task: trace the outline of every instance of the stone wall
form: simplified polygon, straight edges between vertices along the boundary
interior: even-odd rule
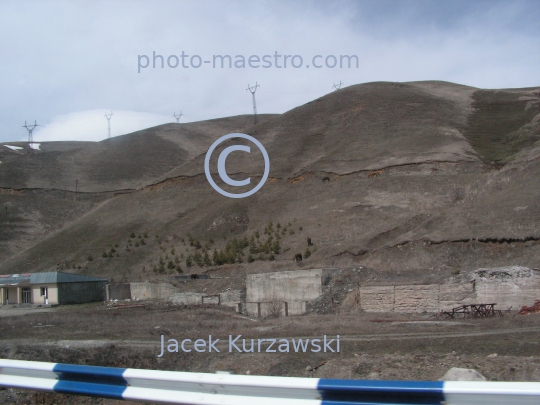
[[[219,304],[224,306],[228,306],[234,308],[238,312],[244,312],[245,307],[244,303],[246,298],[245,291],[241,290],[229,290],[219,294]]]
[[[395,286],[394,291],[394,312],[410,313],[435,312],[439,312],[439,285],[411,285],[407,286]]]
[[[455,307],[468,304],[486,304],[497,303],[497,309],[519,309],[523,305],[531,305],[536,299],[540,299],[540,274],[528,268],[514,266],[508,267],[474,270],[470,275],[470,282],[441,284],[392,286],[383,286],[361,287],[359,291],[359,306],[366,312],[394,312],[409,313],[438,312],[448,310]]]
[[[154,299],[171,301],[174,303],[184,305],[223,305],[235,308],[238,313],[244,311],[245,293],[241,290],[231,290],[215,295],[208,295],[204,293],[186,292],[180,292],[177,288],[170,284],[166,283],[155,284],[151,283],[130,283],[131,299],[141,300]]]
[[[362,309],[368,312],[394,312],[394,303],[395,299],[394,292],[394,286],[376,286],[372,287],[360,287],[360,305]]]
[[[202,299],[202,304],[208,305],[207,304],[215,305],[219,305],[220,304],[219,299],[219,295],[210,295],[206,296],[203,296]]]
[[[511,307],[515,310],[520,308],[524,305],[532,305],[534,301],[540,299],[540,273],[525,267],[513,266],[508,267],[489,269],[479,269],[474,272],[475,288],[478,302],[487,303],[497,303],[500,309],[504,309]]]
[[[206,295],[206,294],[190,292],[184,293],[173,293],[169,298],[169,300],[176,304],[187,305],[203,305],[203,299]]]
[[[162,283],[156,284],[144,282],[145,283],[130,283],[131,295],[132,299],[137,300],[155,299],[162,300],[168,300],[171,295],[178,291],[173,285],[166,283]]]

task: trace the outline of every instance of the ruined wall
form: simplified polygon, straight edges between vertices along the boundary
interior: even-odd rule
[[[176,304],[189,305],[203,305],[203,298],[206,294],[190,292],[185,293],[174,293],[170,296],[169,300]]]
[[[204,304],[215,305],[223,305],[235,308],[238,313],[244,311],[245,293],[241,290],[231,290],[215,295],[208,295],[204,293],[188,292],[181,292],[171,284],[165,283],[155,284],[146,282],[144,283],[130,283],[129,286],[132,300],[145,300],[150,299],[165,300],[182,305],[200,305]]]
[[[162,283],[156,284],[144,282],[145,283],[130,283],[131,295],[132,299],[140,300],[153,299],[164,300],[168,300],[171,295],[178,291],[172,284]]]
[[[443,284],[439,286],[439,311],[446,311],[462,305],[478,303],[483,303],[485,302],[478,301],[472,283],[463,284],[454,284]]]
[[[394,302],[395,298],[394,293],[394,286],[376,286],[372,287],[360,287],[360,305],[362,309],[368,312],[394,312]]]
[[[395,286],[394,291],[394,312],[408,313],[439,312],[439,285],[410,285],[408,286]]]
[[[232,307],[238,312],[244,312],[244,306],[246,296],[245,291],[241,290],[230,290],[219,294],[219,304],[225,306]]]
[[[518,309],[525,305],[531,305],[536,299],[540,299],[540,274],[530,269],[517,266],[486,269],[479,269],[470,273],[470,280],[461,284],[457,283],[422,285],[386,286],[360,287],[359,291],[360,295],[359,304],[362,310],[369,312],[392,312],[411,313],[434,312],[446,311],[455,307],[468,304],[486,304],[497,303],[497,309]]]
[[[304,270],[268,273],[247,275],[246,288],[247,293],[246,300],[250,302],[294,301],[309,301],[319,297],[322,293],[322,269],[316,269],[312,270]]]
[[[248,275],[246,282],[246,310],[249,315],[264,317],[282,315],[280,316],[298,315],[306,312],[306,302],[316,299],[322,294],[322,285],[323,269],[313,269],[311,270],[301,270],[256,274]]]
[[[219,295],[210,295],[208,296],[203,296],[202,299],[202,304],[206,304],[219,305]]]
[[[478,302],[487,303],[497,303],[498,309],[506,309],[510,307],[514,309],[519,309],[524,305],[532,305],[534,301],[540,299],[540,273],[534,271],[528,268],[515,266],[506,267],[487,269],[479,269],[474,272],[475,288]]]

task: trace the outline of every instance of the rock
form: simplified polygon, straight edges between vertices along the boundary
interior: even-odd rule
[[[313,369],[309,364],[306,368],[306,371],[312,371]]]
[[[475,370],[471,369],[459,368],[453,367],[439,380],[444,381],[486,381],[486,378]]]
[[[497,353],[493,353],[489,355],[488,354],[487,358],[492,358],[497,357]]]

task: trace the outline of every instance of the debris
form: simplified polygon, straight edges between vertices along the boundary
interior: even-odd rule
[[[439,380],[444,381],[486,381],[486,378],[475,370],[471,369],[459,368],[453,367]]]
[[[312,370],[316,370],[317,369],[326,363],[328,361],[323,361],[321,362],[312,368]]]
[[[540,313],[540,300],[536,300],[533,306],[531,307],[526,306],[522,306],[521,311],[520,309],[519,314],[528,315],[531,313]]]
[[[462,318],[485,318],[498,316],[503,317],[505,313],[509,311],[511,307],[505,311],[495,309],[496,302],[491,304],[475,304],[465,305],[453,308],[451,311],[442,311],[439,313],[432,316],[438,319],[443,318],[449,319]]]

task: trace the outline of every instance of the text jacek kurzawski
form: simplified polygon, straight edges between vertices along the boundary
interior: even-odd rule
[[[330,338],[325,335],[320,338],[301,338],[297,339],[293,338],[288,339],[282,338],[246,339],[239,335],[229,335],[228,340],[223,341],[220,345],[222,350],[219,350],[216,345],[220,342],[220,339],[213,339],[210,334],[207,339],[184,339],[180,341],[173,339],[168,339],[165,343],[165,337],[161,334],[161,351],[158,357],[162,357],[165,352],[173,353],[184,352],[184,353],[197,352],[201,353],[208,352],[213,352],[220,353],[224,351],[231,353],[246,353],[263,352],[268,353],[309,352],[315,353],[322,352],[340,352],[340,336],[338,335],[334,338]],[[224,344],[227,344],[227,350],[224,350]]]

